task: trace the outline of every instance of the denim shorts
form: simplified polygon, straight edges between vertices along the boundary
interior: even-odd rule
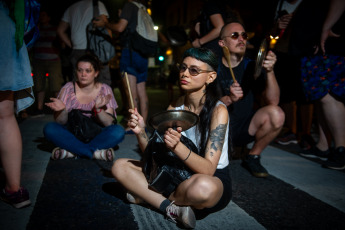
[[[123,48],[121,55],[120,66],[120,72],[127,72],[127,74],[134,75],[137,79],[137,84],[142,82],[146,82],[147,81],[148,71],[148,60],[147,58],[142,56],[138,53],[132,50],[131,52],[128,48]]]
[[[0,67],[1,71],[0,78],[0,91],[14,91],[15,101],[15,112],[18,113],[22,110],[28,107],[34,103],[34,99],[32,89],[33,84],[33,80],[31,76],[31,69],[30,62],[27,49],[25,43],[20,47],[18,51],[15,42],[15,33],[16,29],[14,21],[9,17],[9,12],[4,2],[0,1],[0,22],[1,20],[0,29],[1,38],[0,47]]]

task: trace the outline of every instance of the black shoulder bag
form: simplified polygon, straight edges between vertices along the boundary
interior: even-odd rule
[[[174,191],[180,183],[189,178],[194,174],[184,163],[179,157],[174,154],[171,150],[166,147],[162,136],[155,130],[143,154],[147,157],[144,168],[144,172],[150,187],[167,197]],[[180,141],[188,147],[192,152],[198,153],[198,149],[191,140],[182,135]]]
[[[85,143],[89,142],[97,135],[102,131],[102,126],[97,123],[94,119],[93,115],[90,117],[83,115],[86,114],[93,114],[91,113],[93,112],[84,110],[76,109],[72,109],[68,114],[68,116],[67,129],[73,134],[80,140]],[[74,90],[75,95],[76,93],[75,86],[75,82],[73,82]]]
[[[85,143],[89,142],[97,135],[102,131],[102,127],[96,122],[92,116],[90,117],[83,115],[86,113],[93,113],[90,111],[88,111],[76,109],[72,109],[68,114],[68,118],[67,129],[72,133],[80,140]]]

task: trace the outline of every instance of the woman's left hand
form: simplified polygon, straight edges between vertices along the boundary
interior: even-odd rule
[[[164,141],[166,145],[169,149],[174,150],[179,142],[180,142],[181,135],[182,129],[181,127],[177,127],[177,129],[175,130],[171,128],[168,129],[165,133],[164,137]]]
[[[98,109],[102,108],[108,104],[112,96],[109,94],[105,96],[101,95],[96,98],[95,104],[95,108]]]

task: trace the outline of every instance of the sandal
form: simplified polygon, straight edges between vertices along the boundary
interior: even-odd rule
[[[115,154],[113,149],[111,148],[108,149],[96,150],[93,155],[93,157],[94,159],[108,161],[112,162],[115,158]]]
[[[76,156],[70,152],[69,152],[64,149],[59,148],[61,147],[57,147],[55,148],[54,148],[52,152],[51,159],[56,160],[58,160],[68,158],[73,158]]]

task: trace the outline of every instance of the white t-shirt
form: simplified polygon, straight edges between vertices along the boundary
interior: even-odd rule
[[[93,11],[92,0],[82,0],[72,5],[65,11],[63,16],[61,20],[69,24],[71,28],[71,37],[72,45],[73,49],[87,49],[86,27],[91,21],[93,17]],[[109,16],[107,10],[102,2],[98,1],[99,14],[102,15]]]
[[[229,163],[228,152],[228,145],[229,125],[229,121],[228,121],[225,138],[222,151],[217,167],[217,169],[222,169],[226,167]],[[198,147],[199,147],[199,141],[200,135],[198,132],[196,136],[196,127],[198,126],[194,126],[189,129],[182,132],[180,133],[183,135],[187,137]],[[184,110],[184,105],[175,108],[175,110]],[[222,105],[226,107],[223,103],[219,101],[216,106],[220,106]]]

